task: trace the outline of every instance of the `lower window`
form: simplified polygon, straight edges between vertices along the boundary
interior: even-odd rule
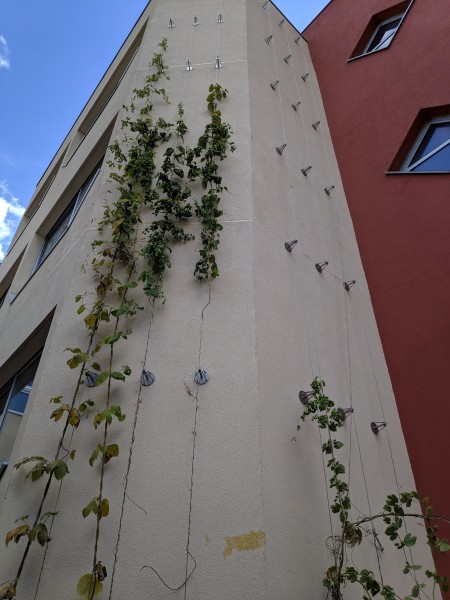
[[[412,172],[450,172],[450,115],[445,116],[432,119],[425,124],[410,151],[407,158],[402,167],[401,171]]]
[[[6,469],[8,462],[19,428],[38,367],[41,356],[40,352],[5,385],[0,391],[0,478]]]

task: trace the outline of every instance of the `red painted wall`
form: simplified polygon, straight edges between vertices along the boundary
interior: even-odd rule
[[[388,49],[348,62],[373,15],[397,4],[391,0],[333,0],[305,31],[319,83],[366,273],[418,490],[429,497],[437,512],[450,516],[450,174],[426,174],[386,175],[419,111],[424,108],[450,104],[450,16],[448,0],[416,0]],[[441,554],[437,559],[439,569],[450,574],[450,557]]]

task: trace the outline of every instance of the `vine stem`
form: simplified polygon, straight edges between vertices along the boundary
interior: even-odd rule
[[[73,394],[69,412],[60,438],[54,460],[58,460],[61,450],[64,446],[65,437],[70,423],[70,412],[74,409],[81,385],[82,378],[86,368],[87,360],[82,364],[76,387]],[[53,472],[51,472],[45,487],[42,498],[35,517],[32,528],[36,527],[38,523],[53,480]],[[32,541],[28,539],[15,579],[13,581],[14,588],[16,588],[22,574]],[[87,348],[86,353],[89,353],[92,347],[95,334],[98,328],[99,319],[98,317],[91,331]],[[101,299],[104,307],[104,301],[107,293],[103,291]],[[108,274],[112,276],[114,269],[113,265]]]
[[[433,520],[440,520],[450,524],[450,519],[439,515],[434,515],[426,517],[422,514],[416,513],[406,513],[402,515],[402,517],[417,518],[424,520],[431,525]],[[389,512],[381,513],[372,517],[366,517],[355,522],[354,525],[360,525],[378,519],[386,517],[398,517],[399,515],[395,513]]]
[[[98,563],[98,549],[100,534],[100,527],[102,516],[101,508],[103,497],[104,480],[105,470],[105,454],[102,452],[98,502],[99,508],[97,515],[92,574],[93,583],[90,595],[89,600],[93,600],[95,593],[97,580],[96,575],[96,567]],[[114,354],[115,342],[111,344],[109,362],[109,373],[107,386],[106,405],[106,410],[109,409],[111,397],[112,370]],[[138,224],[136,224],[136,233],[133,241],[131,253],[132,258],[128,267],[128,274],[126,284],[130,283],[132,275],[135,271],[136,261],[135,256],[138,233]],[[105,420],[103,439],[103,447],[105,448],[107,444],[108,432],[109,426],[106,418]],[[125,287],[121,302],[121,308],[124,305],[129,287]],[[120,320],[120,315],[116,317],[114,329],[114,335],[117,333]],[[141,201],[138,208],[137,213],[140,214],[143,202]],[[117,246],[115,256],[116,257],[118,250]],[[121,243],[119,239],[118,246]]]

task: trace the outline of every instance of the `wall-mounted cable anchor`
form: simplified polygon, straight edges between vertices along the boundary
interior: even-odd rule
[[[270,87],[275,91],[277,88],[279,84],[279,80],[277,80],[275,81],[271,83],[270,82]]]
[[[332,186],[330,186],[326,188],[324,188],[324,190],[328,197],[329,196],[330,196],[332,191],[336,188],[335,187],[333,184]]]
[[[285,249],[289,252],[292,252],[293,248],[295,247],[298,242],[298,240],[293,240],[289,242],[285,242],[284,247],[285,245]]]
[[[285,63],[288,64],[290,59],[292,55],[291,54],[285,57],[284,58]]]
[[[222,69],[223,67],[223,65],[219,56],[216,57],[215,65],[215,69]]]
[[[266,10],[267,8],[267,6],[269,2],[269,0],[266,1],[261,4],[261,7]]]
[[[354,409],[350,407],[346,408],[337,407],[339,408],[335,409],[340,413],[341,416],[343,421],[354,412]]]
[[[301,103],[301,101],[299,101],[295,104],[292,104],[292,108],[297,112],[299,107],[300,107]]]
[[[224,20],[222,15],[221,12],[218,16],[217,21],[218,24],[223,24],[224,22]]]
[[[286,143],[285,143],[280,146],[276,147],[276,150],[279,155],[282,155],[287,145]]]
[[[91,388],[96,387],[96,383],[99,376],[99,374],[90,371],[86,371],[85,374],[85,384],[86,386]]]
[[[387,427],[387,423],[385,422],[371,422],[370,425],[372,432],[376,435],[378,435],[379,432],[386,427]]]
[[[306,81],[306,80],[309,76],[309,72],[301,76],[302,80],[305,81]]]
[[[312,169],[312,165],[310,165],[306,167],[301,169],[301,173],[306,177],[311,169]]]
[[[144,369],[141,374],[140,381],[141,385],[144,386],[150,386],[154,383],[156,378],[155,374],[151,372]]]
[[[299,395],[299,399],[302,404],[306,406],[307,405],[309,400],[314,396],[315,392],[312,390],[307,392],[303,391],[300,391],[298,395]]]
[[[356,284],[356,280],[352,280],[344,282],[344,287],[347,292]]]
[[[198,369],[194,375],[194,380],[198,385],[202,385],[206,384],[209,380],[209,376],[207,372],[206,371],[202,369]]]
[[[321,122],[320,120],[312,124],[313,129],[316,130],[317,130],[318,126],[319,126]]]
[[[322,273],[324,269],[328,266],[329,262],[328,261],[324,261],[320,263],[316,263],[315,266],[316,270],[320,273]]]
[[[197,16],[194,16],[193,25],[194,26],[198,26],[199,24],[199,20]]]
[[[295,44],[299,45],[298,44],[301,38],[301,36],[299,36],[294,40]]]
[[[175,24],[172,18],[169,18],[168,28],[174,28],[175,26]]]
[[[270,43],[273,37],[271,34],[270,37],[269,35],[266,39],[265,37],[265,41],[267,44],[271,44]]]
[[[193,70],[193,66],[192,63],[190,59],[188,59],[186,65],[186,71],[191,71]]]
[[[279,23],[279,27],[282,28],[285,22],[285,19],[282,19]]]

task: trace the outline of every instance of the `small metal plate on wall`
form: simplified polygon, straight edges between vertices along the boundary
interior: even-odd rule
[[[199,385],[203,385],[207,383],[209,381],[209,377],[208,373],[204,370],[200,369],[195,373],[194,378],[195,382]]]
[[[86,371],[85,376],[85,385],[88,387],[93,388],[91,387],[96,387],[96,382],[98,378],[98,374],[88,371]]]
[[[148,386],[152,385],[155,381],[156,378],[155,374],[149,371],[143,370],[141,376],[140,381],[142,386]]]

